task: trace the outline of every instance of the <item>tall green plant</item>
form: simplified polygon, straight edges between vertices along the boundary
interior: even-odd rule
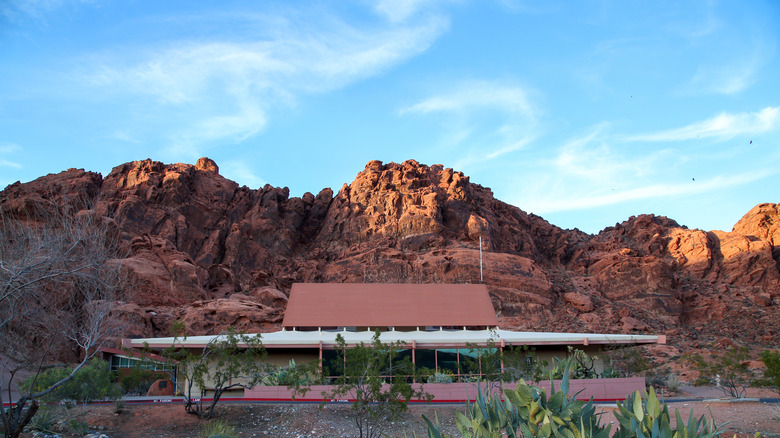
[[[776,351],[764,350],[761,355],[761,361],[765,364],[766,368],[764,372],[764,377],[757,383],[761,386],[771,387],[780,393],[780,352]]]
[[[236,388],[252,388],[274,369],[263,361],[266,355],[259,336],[251,336],[235,332],[231,327],[224,333],[214,337],[201,349],[194,352],[178,345],[188,337],[183,334],[183,325],[178,321],[174,326],[175,337],[172,346],[162,351],[162,356],[175,365],[179,375],[184,381],[184,388],[172,374],[172,379],[180,392],[184,395],[186,412],[204,418],[213,418],[217,403],[226,391]],[[205,399],[208,390],[214,390],[210,404],[206,404]]]
[[[341,365],[341,374],[336,380],[332,390],[321,393],[323,397],[330,400],[353,399],[351,413],[361,438],[372,438],[381,436],[389,423],[397,420],[406,411],[409,400],[413,398],[425,398],[427,395],[422,388],[416,388],[407,381],[407,377],[413,374],[413,367],[408,359],[398,360],[397,356],[405,343],[399,342],[383,344],[380,340],[380,332],[376,330],[370,344],[361,343],[349,348],[340,333],[336,338],[338,355],[336,363]]]
[[[643,398],[638,391],[629,396],[624,403],[617,402],[618,410],[614,413],[620,425],[613,438],[711,438],[717,436],[721,432],[714,423],[714,418],[710,424],[704,415],[696,420],[691,409],[687,423],[684,422],[680,414],[679,410],[675,409],[675,422],[676,428],[672,429],[671,419],[667,405],[660,403],[652,386]]]

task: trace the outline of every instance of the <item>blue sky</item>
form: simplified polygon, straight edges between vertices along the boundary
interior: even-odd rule
[[[491,188],[496,197],[564,228],[576,228],[593,233],[640,213],[666,215],[691,228],[731,230],[734,223],[758,202],[779,202],[780,164],[780,3],[773,1],[512,1],[425,0],[285,1],[3,0],[0,4],[0,187],[74,167],[108,174],[113,166],[139,159],[192,163],[204,155],[216,160],[223,175],[249,187],[287,186],[294,197],[351,182],[369,160],[442,164],[470,175],[471,181]]]

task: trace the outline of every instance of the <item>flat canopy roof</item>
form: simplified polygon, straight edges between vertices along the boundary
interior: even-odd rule
[[[295,283],[292,287],[282,326],[287,327],[378,327],[389,326],[396,327],[455,326],[498,326],[498,320],[485,284],[392,284],[370,283]]]
[[[666,336],[662,335],[596,334],[588,333],[518,332],[498,329],[499,330],[444,330],[426,331],[420,330],[408,332],[392,331],[380,333],[380,341],[384,343],[403,341],[411,348],[465,348],[471,345],[485,346],[491,342],[495,345],[548,345],[552,346],[612,344],[666,344]],[[347,331],[296,331],[285,330],[276,332],[250,335],[259,336],[263,345],[267,348],[333,348],[337,345],[336,336],[340,334],[348,345],[371,342],[374,333],[370,331],[351,332]],[[174,337],[125,340],[125,348],[140,348],[147,347],[153,350],[158,350],[172,346],[174,342]],[[220,336],[194,336],[184,339],[178,339],[175,345],[187,348],[201,348]]]

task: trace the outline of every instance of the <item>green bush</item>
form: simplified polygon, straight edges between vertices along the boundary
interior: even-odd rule
[[[523,379],[537,382],[546,378],[546,369],[549,364],[545,361],[539,359],[536,353],[535,348],[524,345],[522,346],[509,346],[502,350],[504,367],[503,372],[501,375],[503,381],[510,382],[514,382]]]
[[[731,347],[727,349],[713,349],[713,353],[706,358],[699,354],[690,355],[685,358],[701,374],[695,384],[705,381],[718,387],[727,395],[736,398],[744,398],[747,387],[752,385],[756,377],[753,373],[745,364],[749,359],[749,350],[745,347]]]
[[[761,361],[765,364],[766,368],[763,378],[757,382],[760,386],[770,387],[775,389],[776,391],[780,392],[780,352],[776,351],[765,350],[761,355]]]
[[[73,419],[75,420],[70,420],[69,424],[70,428],[74,434],[78,436],[82,436],[86,434],[90,431],[87,423],[81,420],[77,420]]]
[[[281,386],[296,387],[312,385],[314,382],[313,374],[315,373],[315,369],[310,365],[300,365],[296,364],[295,360],[291,359],[287,367],[277,369],[270,373],[262,379],[262,384],[268,386]]]
[[[145,395],[153,383],[160,378],[162,378],[161,373],[146,369],[143,369],[138,361],[134,361],[136,362],[133,367],[129,369],[126,373],[121,375],[118,380],[123,394],[136,394]]]
[[[435,373],[432,375],[428,376],[426,380],[428,384],[429,383],[452,383],[452,380],[453,381],[451,376],[445,373]]]
[[[609,372],[609,377],[631,377],[639,374],[649,369],[650,365],[642,353],[641,347],[633,346],[614,346],[606,350],[606,354],[608,361],[607,369]]]
[[[119,389],[113,382],[113,377],[107,362],[98,359],[94,359],[74,373],[73,378],[41,398],[45,402],[71,401],[81,403],[103,400],[114,400],[119,397]],[[73,368],[51,368],[36,376],[31,376],[22,383],[22,391],[40,392],[46,390],[65,377],[73,372]]]

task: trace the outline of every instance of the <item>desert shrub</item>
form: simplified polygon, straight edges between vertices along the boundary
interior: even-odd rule
[[[55,420],[53,415],[46,407],[42,407],[31,420],[29,424],[29,428],[33,431],[36,431],[48,434],[53,432],[53,428],[55,424]]]
[[[220,420],[211,420],[203,425],[202,427],[200,436],[204,438],[233,438],[238,436],[235,427],[226,421]]]
[[[776,351],[764,350],[761,355],[761,361],[765,364],[766,368],[764,372],[763,378],[758,381],[758,385],[773,388],[780,393],[780,352]]]
[[[672,391],[676,391],[675,392],[679,391],[680,387],[683,384],[680,380],[678,375],[673,373],[669,373],[667,376],[666,381],[666,387]]]
[[[157,380],[162,377],[161,373],[146,369],[142,369],[141,362],[134,361],[133,367],[119,378],[119,382],[123,394],[136,394],[145,395],[153,383]]]
[[[113,382],[113,377],[107,362],[98,359],[94,359],[86,365],[76,371],[71,379],[51,392],[40,398],[44,401],[49,402],[71,401],[84,404],[91,401],[108,400],[113,400],[119,397],[119,389]],[[73,368],[51,368],[36,376],[31,376],[22,383],[23,391],[42,392],[73,372]]]
[[[642,353],[641,347],[633,346],[614,346],[605,351],[608,363],[605,371],[609,371],[607,374],[611,377],[631,377],[639,374],[649,369],[649,362]]]
[[[430,375],[426,378],[427,383],[452,383],[453,381],[451,376],[446,373],[435,373],[431,375]]]
[[[291,359],[286,367],[277,369],[271,372],[262,379],[262,384],[268,386],[279,386],[298,387],[311,385],[315,383],[315,378],[313,377],[317,372],[315,364],[303,364],[305,365],[296,364],[295,360]]]
[[[564,359],[554,358],[554,364],[550,372],[550,379],[561,379],[565,376],[571,379],[584,379],[595,378],[598,376],[595,370],[595,366],[596,358],[588,355],[583,351],[570,346],[568,348],[569,356]]]
[[[682,383],[677,375],[671,371],[670,367],[666,367],[648,370],[645,376],[646,384],[647,388],[655,388],[657,389],[663,387],[675,392],[678,391]],[[704,379],[700,385],[705,385],[709,384],[709,379]]]
[[[546,370],[548,363],[538,358],[535,348],[524,345],[522,346],[510,346],[505,348],[503,352],[504,368],[502,376],[503,380],[513,382],[523,379],[537,382],[545,379]]]
[[[69,423],[70,428],[73,434],[79,436],[83,436],[90,432],[88,424],[82,420],[72,419]]]
[[[125,401],[122,399],[117,399],[114,405],[114,413],[116,414],[120,414],[124,412],[126,405]]]
[[[737,398],[743,398],[746,392],[746,388],[752,384],[756,378],[754,374],[745,364],[749,358],[749,350],[745,347],[731,347],[727,349],[713,349],[713,353],[709,357],[705,357],[699,354],[690,355],[685,358],[700,373],[700,377],[695,384],[704,380],[719,387],[726,395]]]

